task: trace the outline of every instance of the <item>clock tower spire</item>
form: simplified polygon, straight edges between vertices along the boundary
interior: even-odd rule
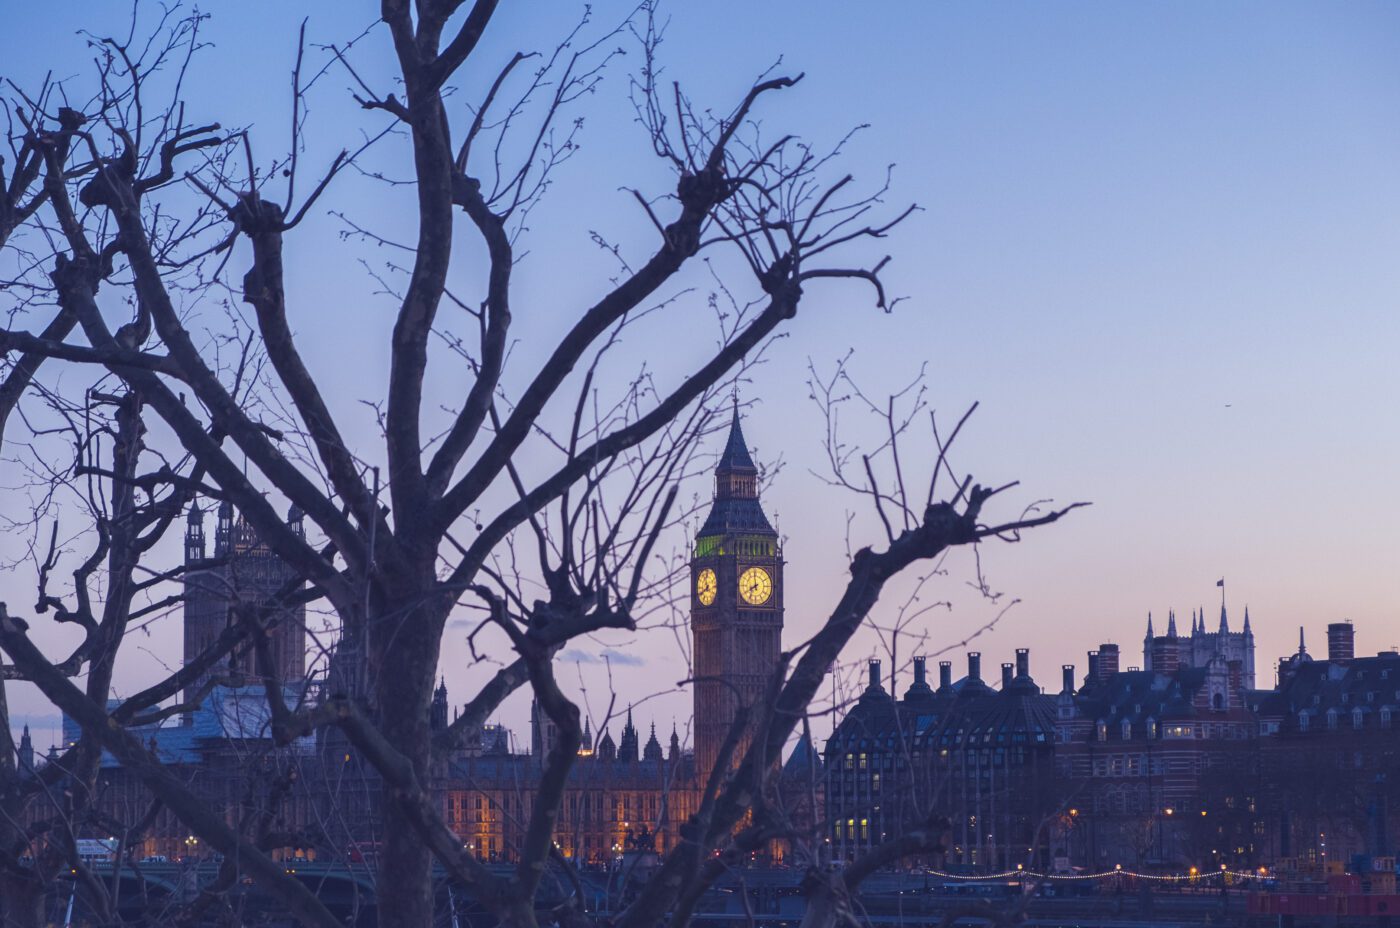
[[[783,617],[783,563],[778,538],[761,507],[758,490],[758,472],[745,441],[736,404],[726,444],[715,472],[714,504],[697,536],[691,563],[695,741],[697,771],[703,783],[717,762],[720,750],[740,708],[757,705],[779,660]],[[747,749],[750,735],[744,734],[730,759],[735,765]]]

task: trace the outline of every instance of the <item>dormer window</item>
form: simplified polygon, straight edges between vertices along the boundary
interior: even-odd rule
[[[1387,728],[1387,729],[1391,727],[1392,710],[1388,707],[1381,707],[1379,715],[1381,728]]]
[[[1309,731],[1309,713],[1306,709],[1299,712],[1298,719],[1298,727],[1299,731]]]
[[[1353,728],[1358,730],[1363,727],[1364,719],[1364,710],[1360,707],[1356,707],[1352,713],[1352,718]]]
[[[1107,741],[1107,723],[1101,720],[1097,725],[1097,740],[1102,741]]]
[[[1329,730],[1334,730],[1337,728],[1338,716],[1336,709],[1329,709],[1326,714],[1327,722],[1327,726]]]
[[[1131,721],[1125,718],[1121,725],[1121,737],[1125,740],[1130,739],[1132,735],[1131,728]]]

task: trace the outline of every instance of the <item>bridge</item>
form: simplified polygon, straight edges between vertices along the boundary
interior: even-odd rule
[[[956,923],[972,925],[986,922],[975,914],[979,905],[1008,906],[1024,902],[1027,926],[1081,925],[1090,928],[1138,928],[1142,926],[1193,928],[1210,923],[1242,924],[1245,916],[1245,892],[1198,886],[1158,886],[1125,880],[1114,886],[1035,886],[1014,881],[956,883],[922,872],[888,872],[873,874],[864,884],[858,900],[864,920],[873,925],[936,925],[950,912],[966,911]],[[695,923],[718,928],[744,925],[759,928],[797,928],[805,911],[804,870],[758,868],[730,872],[701,900]],[[94,874],[112,886],[123,917],[134,918],[191,900],[216,880],[220,864],[217,860],[92,864]],[[374,865],[295,860],[282,865],[349,925],[370,926],[376,924]],[[625,903],[624,874],[616,869],[580,871],[585,909],[601,921]],[[462,928],[496,923],[465,889],[437,870],[438,906],[446,926],[454,915]],[[229,892],[248,920],[264,917],[268,924],[279,925],[279,906],[246,877]],[[542,907],[555,905],[574,892],[562,873],[543,890]],[[54,888],[53,905],[61,916],[71,894],[71,886],[61,883]],[[489,864],[503,878],[513,870],[509,864]]]

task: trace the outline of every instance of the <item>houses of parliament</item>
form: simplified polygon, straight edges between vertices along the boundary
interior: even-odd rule
[[[778,662],[783,621],[783,561],[779,540],[760,503],[758,477],[736,410],[714,474],[713,503],[694,541],[690,583],[694,677],[693,750],[683,746],[677,729],[659,736],[652,720],[639,725],[630,706],[619,720],[586,720],[584,738],[559,815],[555,838],[563,854],[583,862],[601,862],[633,847],[665,852],[676,840],[678,826],[693,814],[741,705],[756,703]],[[197,708],[172,723],[138,731],[153,752],[235,823],[248,796],[259,791],[249,776],[296,783],[283,800],[276,827],[287,843],[277,853],[292,857],[335,858],[377,844],[377,776],[342,744],[307,736],[287,748],[273,748],[267,702],[248,655],[239,655],[189,684],[183,698]],[[443,819],[482,860],[509,861],[524,837],[543,763],[556,735],[552,722],[533,705],[529,749],[521,751],[506,728],[487,724],[479,738],[434,766],[431,786]],[[189,510],[185,542],[183,649],[188,664],[229,626],[231,609],[264,603],[297,579],[226,502],[216,510],[212,553],[206,545],[205,512],[196,504]],[[281,616],[269,629],[271,652],[281,679],[299,687],[306,676],[307,636],[304,605]],[[150,804],[139,780],[107,757],[100,775],[101,807],[114,821],[135,821]],[[189,852],[187,829],[168,812],[161,812],[143,840],[141,854],[176,858]],[[450,725],[450,701],[445,681],[435,691],[429,722],[436,731]],[[820,760],[805,742],[789,761],[793,771],[808,770]],[[746,732],[729,756],[735,764],[747,745]],[[65,721],[65,742],[77,741],[77,728]],[[302,515],[293,507],[287,519],[299,531]]]

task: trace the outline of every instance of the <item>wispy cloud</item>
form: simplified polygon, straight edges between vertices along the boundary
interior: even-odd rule
[[[612,648],[608,648],[599,653],[595,653],[578,649],[569,649],[561,653],[559,657],[560,661],[584,664],[600,664],[607,663],[620,666],[642,666],[646,662],[637,655]]]

